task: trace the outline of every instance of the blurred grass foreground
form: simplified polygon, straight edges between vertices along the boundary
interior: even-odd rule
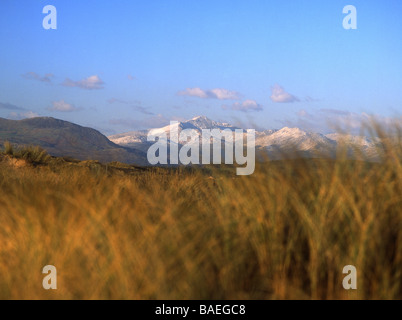
[[[254,175],[247,177],[236,177],[232,171],[215,168],[143,169],[116,163],[104,165],[96,161],[81,162],[70,159],[52,158],[39,148],[30,147],[17,149],[9,144],[4,146],[0,159],[0,299],[402,299],[402,126],[395,126],[391,132],[373,125],[372,130],[378,142],[379,161],[352,160],[345,149],[339,148],[336,159],[293,159],[258,163]],[[346,291],[342,285],[342,268],[350,264],[357,268],[357,290]],[[42,269],[46,264],[57,267],[57,290],[44,290]]]

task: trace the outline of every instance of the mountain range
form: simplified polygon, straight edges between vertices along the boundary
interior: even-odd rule
[[[38,145],[47,150],[50,155],[57,156],[71,157],[81,160],[98,160],[102,162],[108,162],[117,161],[131,164],[144,165],[148,164],[146,153],[152,142],[147,142],[147,136],[150,130],[167,133],[172,129],[177,129],[179,133],[186,129],[194,129],[197,134],[201,136],[203,129],[228,129],[232,130],[241,129],[228,123],[216,122],[204,116],[199,116],[192,119],[176,123],[174,128],[170,125],[160,128],[123,133],[107,137],[95,129],[84,127],[65,121],[48,117],[42,117],[20,120],[11,120],[0,118],[0,144],[8,141],[16,145]],[[296,128],[285,127],[279,130],[256,131],[256,149],[265,153],[272,159],[280,159],[283,155],[296,152],[295,156],[312,157],[334,157],[339,144],[353,145],[358,148],[361,153],[368,157],[375,157],[375,142],[366,137],[335,133],[324,135],[319,133],[309,132]],[[348,153],[353,152],[351,146]]]
[[[305,131],[298,128],[291,128],[285,127],[279,130],[274,130],[256,131],[256,148],[261,151],[265,152],[272,159],[279,159],[283,157],[284,153],[289,157],[292,152],[295,156],[316,157],[335,157],[337,146],[341,144],[358,147],[365,155],[373,155],[375,148],[375,143],[368,138],[363,136],[357,136],[337,133],[324,135],[319,133]],[[174,128],[170,125],[160,128],[147,130],[135,131],[109,136],[108,138],[115,143],[124,147],[137,149],[145,152],[153,142],[147,142],[147,136],[150,130],[155,134],[157,132],[163,132],[167,133],[173,129],[177,129],[179,133],[183,130],[188,129],[194,129],[200,137],[203,129],[228,129],[232,130],[240,129],[227,123],[222,123],[211,120],[204,116],[199,116],[192,119],[174,124],[179,128]],[[349,153],[353,152],[352,147],[349,147]]]

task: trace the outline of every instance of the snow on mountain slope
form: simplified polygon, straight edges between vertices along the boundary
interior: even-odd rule
[[[342,148],[346,147],[347,152],[349,155],[359,159],[364,160],[370,159],[375,161],[379,159],[379,154],[378,143],[380,142],[377,138],[372,139],[365,136],[352,135],[348,134],[339,133],[327,134],[326,137],[336,142],[338,146]]]
[[[358,136],[347,134],[337,133],[333,133],[331,134],[327,134],[326,137],[338,143],[344,143],[353,145],[366,148],[372,147],[374,146],[374,142],[370,139],[364,136]]]
[[[108,137],[111,141],[119,145],[126,146],[127,146],[131,145],[129,144],[146,142],[146,138],[147,136],[148,130],[143,130],[139,131],[135,131],[119,134],[118,134]]]
[[[282,129],[268,134],[266,134],[261,136],[256,139],[256,145],[259,147],[266,147],[289,148],[295,148],[301,151],[307,151],[319,148],[334,146],[334,142],[321,134],[315,133],[306,132],[298,128],[290,128],[286,127]]]
[[[152,129],[152,133],[163,132],[167,133],[171,130],[178,130],[179,134],[182,130],[191,129],[195,129],[200,135],[203,129],[218,129],[223,130],[227,129],[234,130],[238,128],[226,123],[221,123],[211,120],[204,116],[199,116],[190,120],[182,122],[179,122],[173,125],[169,125],[159,129]]]
[[[204,116],[199,116],[190,120],[182,122],[178,122],[175,124],[166,126],[161,128],[157,128],[146,130],[129,132],[115,135],[109,137],[110,140],[115,143],[127,147],[138,147],[138,144],[147,143],[147,136],[150,131],[154,136],[160,133],[164,133],[168,134],[172,129],[172,132],[178,132],[180,134],[182,130],[191,129],[195,130],[200,137],[203,129],[218,129],[223,130],[227,129],[234,130],[239,128],[233,126],[227,123],[222,123],[211,120]]]
[[[346,142],[361,147],[362,150],[368,151],[373,149],[374,143],[366,137],[352,136],[354,135],[332,134],[324,135],[317,133],[304,131],[298,128],[290,128],[286,127],[279,130],[274,130],[256,131],[256,147],[260,149],[265,150],[269,153],[274,153],[278,151],[299,151],[307,155],[311,155],[316,151],[332,156],[335,152],[337,145]],[[182,130],[189,129],[193,129],[200,138],[203,129],[218,129],[222,130],[229,129],[233,131],[239,128],[233,126],[227,123],[222,123],[211,120],[204,116],[200,116],[192,119],[163,127],[148,130],[136,131],[110,136],[109,139],[115,143],[125,147],[131,147],[146,151],[152,143],[147,141],[147,135],[151,130],[154,135],[163,132],[168,134],[171,130],[176,131],[180,134]],[[243,141],[247,141],[245,137]]]

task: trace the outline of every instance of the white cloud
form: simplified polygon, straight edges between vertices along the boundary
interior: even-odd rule
[[[230,109],[232,110],[246,112],[257,111],[261,111],[263,110],[263,106],[259,104],[254,100],[246,100],[242,102],[237,102],[230,106],[223,105],[222,108],[226,110]]]
[[[19,120],[29,118],[33,118],[38,117],[40,116],[36,113],[32,111],[25,111],[27,112],[16,113],[18,112],[13,112],[9,114],[9,118],[16,120]]]
[[[218,88],[210,90],[204,90],[200,88],[187,88],[186,90],[178,92],[178,95],[183,96],[189,96],[196,97],[204,99],[208,99],[229,100],[238,100],[240,99],[240,95],[238,92],[232,91],[226,89]]]
[[[178,95],[183,96],[190,96],[202,98],[204,99],[209,97],[208,96],[207,92],[199,88],[187,88],[186,90],[178,92]]]
[[[209,94],[216,98],[220,100],[236,100],[240,99],[240,94],[234,91],[230,91],[225,89],[212,89]]]
[[[92,90],[103,89],[104,87],[104,83],[100,78],[99,76],[95,75],[88,77],[85,79],[78,81],[74,81],[68,78],[66,78],[62,85],[68,87],[76,87],[87,90]]]
[[[68,103],[63,100],[59,100],[61,101],[56,101],[52,102],[52,107],[48,109],[51,111],[66,112],[68,112],[77,111],[78,109],[73,105]]]
[[[270,99],[275,103],[291,103],[301,101],[297,97],[285,91],[284,88],[277,84],[270,88],[272,93]]]

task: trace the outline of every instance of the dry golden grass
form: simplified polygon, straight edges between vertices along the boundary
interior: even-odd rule
[[[346,160],[341,154],[337,160],[292,160],[259,164],[251,177],[236,177],[217,170],[212,172],[213,180],[202,170],[151,170],[131,174],[108,171],[101,165],[67,165],[63,162],[45,165],[16,167],[5,161],[0,162],[0,299],[402,299],[402,154],[400,141],[392,144],[384,138],[382,160],[376,163]],[[358,273],[358,291],[345,291],[342,286],[344,265],[356,265]],[[48,264],[56,266],[58,273],[58,290],[42,289],[42,268]]]

